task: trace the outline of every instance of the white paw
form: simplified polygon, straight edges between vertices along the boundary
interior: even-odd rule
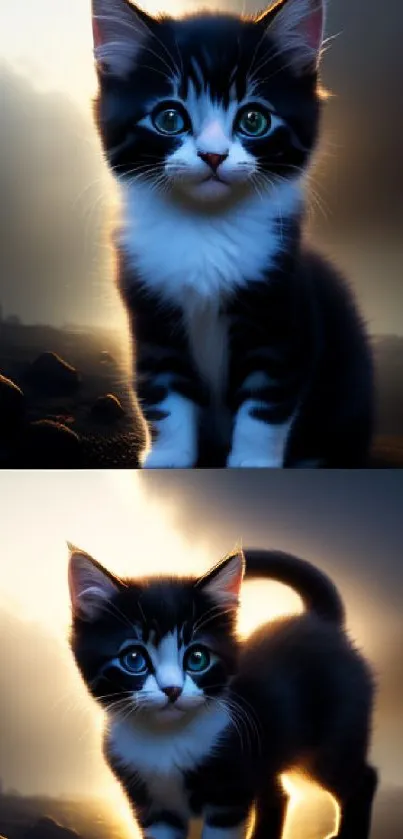
[[[231,453],[227,460],[227,468],[281,468],[283,464],[269,458],[253,456],[248,457],[243,454]]]
[[[159,447],[156,445],[147,455],[143,463],[143,469],[156,469],[175,468],[179,469],[186,468],[192,468],[194,464],[194,456],[192,452],[179,450],[172,447]]]

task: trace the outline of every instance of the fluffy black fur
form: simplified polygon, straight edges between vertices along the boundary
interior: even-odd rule
[[[256,401],[249,414],[262,422],[277,426],[294,417],[281,465],[291,468],[306,465],[350,468],[367,466],[373,423],[373,368],[368,341],[352,294],[336,270],[311,249],[304,236],[303,214],[278,220],[283,247],[264,282],[252,281],[220,299],[220,315],[228,322],[228,366],[220,418],[215,417],[212,394],[192,355],[181,306],[152,290],[135,271],[123,248],[119,248],[119,287],[131,321],[134,349],[135,388],[144,416],[157,433],[166,415],[161,404],[170,392],[179,393],[199,405],[199,443],[193,466],[225,466],[229,455],[236,412],[247,399]],[[180,139],[155,133],[139,121],[150,111],[149,101],[172,98],[171,74],[180,70],[180,95],[185,98],[190,79],[198,91],[204,86],[216,102],[228,103],[230,86],[235,87],[239,100],[245,94],[247,74],[253,63],[258,95],[269,102],[285,122],[268,138],[242,138],[242,142],[258,159],[262,174],[273,181],[290,178],[307,168],[317,144],[321,106],[317,67],[312,61],[301,69],[281,50],[270,34],[269,24],[288,2],[283,0],[257,20],[243,19],[234,15],[202,13],[176,20],[166,17],[155,19],[135,8],[136,24],[143,37],[128,72],[120,76],[108,65],[108,57],[98,63],[100,90],[96,106],[97,123],[106,155],[115,174],[123,179],[140,175],[151,178],[180,143]],[[249,373],[265,372],[271,384],[251,387],[245,384]],[[133,7],[127,0],[115,1],[116,14]],[[194,59],[203,73],[203,86],[194,67]],[[161,375],[170,373],[170,381],[161,383]]]

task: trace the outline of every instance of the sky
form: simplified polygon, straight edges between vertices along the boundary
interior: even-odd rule
[[[329,573],[341,591],[347,608],[349,634],[370,659],[378,677],[379,689],[374,731],[373,760],[380,767],[383,786],[403,785],[403,709],[402,626],[403,564],[401,560],[403,473],[388,471],[275,473],[257,470],[237,472],[203,470],[196,472],[0,472],[1,523],[0,538],[0,775],[6,788],[18,788],[21,792],[71,795],[94,794],[106,797],[129,825],[127,804],[100,758],[101,714],[88,696],[77,673],[67,643],[70,613],[68,596],[66,539],[85,549],[116,574],[137,576],[163,572],[201,574],[239,543],[247,546],[280,548],[305,557]],[[244,633],[273,616],[301,608],[296,594],[275,583],[249,583],[244,586],[239,628]]]
[[[116,191],[103,161],[91,114],[91,99],[96,89],[91,50],[90,0],[14,0],[0,5],[0,97],[4,108],[0,128],[0,191],[4,197],[0,211],[0,302],[4,315],[17,314],[27,322],[123,326],[123,313],[112,279],[114,266],[109,237],[118,204]],[[327,35],[335,36],[324,56],[323,79],[336,95],[327,106],[320,163],[314,173],[310,217],[319,242],[346,269],[371,332],[403,334],[403,287],[401,281],[403,246],[400,239],[403,178],[399,155],[403,139],[403,118],[398,108],[403,60],[399,36],[403,19],[403,8],[397,0],[387,0],[388,15],[376,0],[332,0],[329,5]],[[196,0],[147,1],[145,9],[177,14],[197,8]],[[259,3],[223,0],[219,8],[257,12]]]

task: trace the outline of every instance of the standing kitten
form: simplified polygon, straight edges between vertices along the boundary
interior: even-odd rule
[[[305,177],[318,138],[321,96],[318,84],[318,61],[322,43],[324,10],[322,0],[280,0],[257,19],[205,12],[180,19],[151,17],[126,0],[92,0],[95,50],[99,82],[96,117],[106,157],[121,189],[122,222],[116,238],[119,263],[119,285],[131,322],[134,339],[135,389],[146,420],[154,426],[156,440],[143,462],[146,467],[192,467],[196,465],[272,467],[311,465],[331,467],[360,467],[366,464],[372,426],[372,368],[366,337],[349,290],[331,266],[308,247],[303,236]]]
[[[235,621],[244,567],[243,553],[231,555],[200,579],[171,577],[119,580],[83,552],[72,548],[69,575],[73,615],[71,647],[87,688],[106,710],[105,757],[125,791],[147,839],[185,839],[190,818],[203,817],[202,839],[241,839],[245,834],[252,807],[256,807],[253,839],[281,839],[287,801],[280,784],[279,774],[297,766],[334,795],[340,806],[339,839],[368,839],[372,801],[377,782],[376,773],[367,763],[373,692],[372,677],[364,660],[352,646],[343,630],[344,612],[340,597],[329,579],[310,564],[284,553],[246,550],[247,577],[268,576],[294,586],[303,599],[306,613],[280,619],[261,627],[244,641],[235,634]]]

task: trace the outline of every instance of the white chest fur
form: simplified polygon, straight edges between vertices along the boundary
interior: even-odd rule
[[[253,195],[247,200],[228,209],[220,215],[201,215],[173,203],[163,195],[137,183],[122,187],[123,210],[119,241],[135,270],[135,274],[164,300],[180,307],[189,337],[191,351],[198,370],[209,386],[216,402],[224,387],[227,370],[227,325],[219,315],[220,305],[225,297],[251,280],[262,280],[273,265],[283,244],[277,221],[294,213],[301,200],[301,185],[297,182],[284,182],[268,195]]]
[[[160,293],[165,300],[173,302],[183,308],[190,291],[192,299],[192,307],[209,299],[215,300],[252,280],[261,280],[272,265],[282,245],[277,219],[285,218],[295,211],[301,200],[301,188],[298,182],[284,182],[268,194],[256,194],[218,214],[201,214],[175,204],[162,194],[137,183],[122,187],[123,211],[119,240],[141,279],[152,289]]]
[[[167,808],[188,817],[190,815],[183,783],[183,771],[194,769],[217,747],[220,737],[229,723],[228,714],[223,707],[211,706],[198,712],[192,720],[174,729],[155,728],[151,729],[140,725],[136,716],[136,722],[113,720],[109,728],[108,741],[115,757],[126,769],[137,772],[148,788],[156,808]]]
[[[227,318],[220,313],[219,306],[219,300],[209,298],[201,300],[190,290],[183,307],[183,316],[188,335],[191,354],[202,379],[210,388],[214,403],[218,406],[223,393],[226,379],[228,363],[228,335]]]

